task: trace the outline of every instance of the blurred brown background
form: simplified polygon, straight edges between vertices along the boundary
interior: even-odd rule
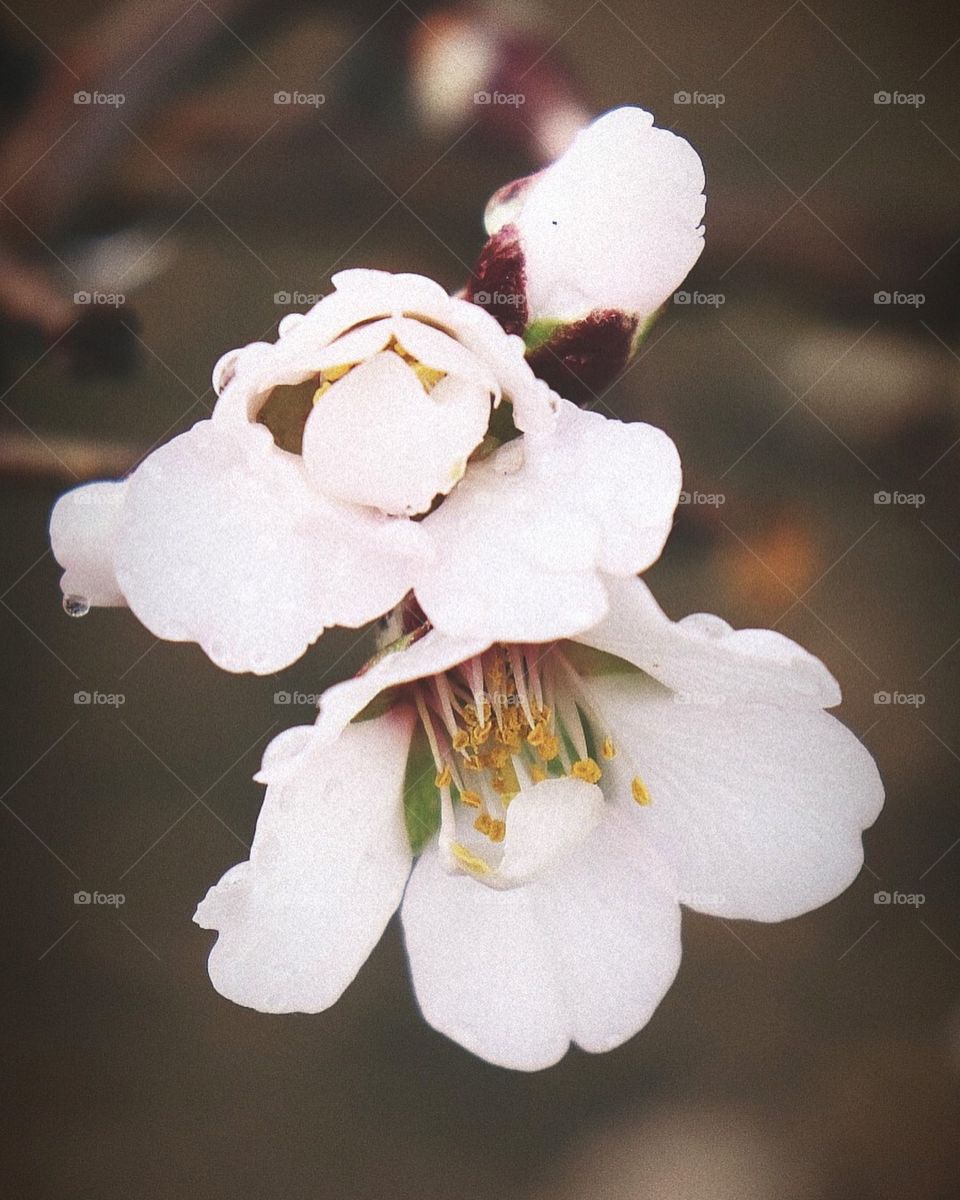
[[[685,287],[691,302],[667,306],[638,360],[603,403],[664,426],[679,444],[691,498],[650,581],[671,616],[706,608],[739,625],[775,626],[825,659],[844,687],[841,716],[877,755],[889,794],[859,881],[830,907],[778,926],[685,916],[682,972],[649,1026],[623,1048],[599,1058],[574,1051],[555,1069],[528,1077],[482,1063],[430,1030],[417,1015],[395,924],[341,1002],[324,1016],[267,1017],[229,1005],[206,981],[207,934],[190,923],[195,903],[250,842],[262,791],[249,779],[271,734],[311,718],[310,706],[274,703],[276,691],[312,693],[356,668],[365,652],[352,633],[333,633],[291,670],[265,679],[225,676],[193,646],[159,644],[125,611],[99,611],[78,622],[64,616],[45,529],[52,500],[78,477],[119,473],[149,447],[205,415],[210,368],[223,350],[272,333],[282,314],[329,289],[331,269],[362,265],[419,271],[457,288],[482,245],[481,208],[493,188],[537,165],[523,113],[499,126],[469,103],[441,114],[416,103],[456,14],[428,4],[78,3],[66,8],[19,0],[0,6],[0,431],[0,609],[5,671],[0,821],[4,926],[3,1194],[13,1197],[491,1197],[934,1199],[957,1195],[960,1044],[960,729],[956,687],[960,648],[960,465],[957,336],[960,15],[950,5],[771,1],[751,5],[567,0],[534,10],[504,4],[487,15],[495,29],[530,20],[526,56],[502,69],[542,88],[569,85],[593,111],[637,102],[698,147],[708,175],[707,250]],[[119,911],[74,905],[77,889],[124,893]],[[875,904],[876,891],[923,894],[923,906]],[[75,704],[81,691],[123,695],[122,707]],[[322,102],[275,104],[278,91],[325,97]],[[124,295],[123,304],[74,302],[79,293]],[[123,103],[74,102],[76,91],[124,98]],[[677,92],[724,98],[685,105]]]

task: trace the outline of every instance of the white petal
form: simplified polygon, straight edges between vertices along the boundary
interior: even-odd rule
[[[680,284],[701,253],[703,244],[704,176],[699,156],[685,140],[665,130],[654,128],[651,114],[629,106],[607,113],[582,131],[560,159],[528,182],[496,216],[494,223],[507,214],[518,228],[524,253],[530,318],[577,318],[596,308],[620,309],[643,316],[653,312]]]
[[[318,491],[345,502],[366,505],[388,513],[413,515],[428,510],[435,496],[449,492],[463,475],[468,457],[484,437],[489,422],[491,393],[481,385],[449,374],[428,393],[410,368],[397,354],[387,350],[356,366],[317,401],[307,420],[303,438],[303,458]]]
[[[456,872],[465,870],[481,883],[494,888],[510,888],[519,886],[553,869],[574,853],[600,822],[604,806],[603,795],[599,787],[573,778],[547,779],[522,789],[511,801],[506,813],[506,833],[500,863],[489,865],[481,837],[468,847],[473,858],[488,864],[486,868],[473,869],[457,856],[454,846],[458,835],[454,829],[441,829],[439,841],[440,855],[445,869]]]
[[[234,427],[204,421],[150,455],[130,479],[115,551],[117,578],[131,608],[156,637],[197,641],[217,664],[231,671],[273,672],[297,659],[327,625],[361,625],[397,603],[409,588],[409,561],[422,534],[410,524],[339,507],[318,497],[308,483],[301,458],[278,450],[265,426],[245,424]]]
[[[58,500],[51,515],[50,536],[54,556],[64,569],[60,584],[64,595],[82,597],[92,606],[119,606],[127,602],[117,581],[114,566],[114,551],[117,531],[128,485],[122,481],[87,484],[68,492]]]
[[[658,556],[669,531],[681,481],[678,455],[669,437],[649,425],[623,425],[559,401],[559,424],[554,434],[528,434],[469,467],[463,481],[422,524],[438,549],[415,583],[418,598],[433,623],[453,636],[486,635],[493,640],[539,642],[575,634],[599,622],[607,608],[606,573],[631,574],[645,568]]]
[[[580,518],[577,511],[554,506],[537,479],[515,463],[523,449],[518,440],[508,444],[483,461],[472,463],[457,488],[421,524],[437,551],[419,573],[414,587],[419,601],[433,624],[453,637],[485,637],[494,642],[548,641],[580,631],[599,621],[606,608],[606,591],[593,564],[600,555],[599,532],[594,523]]]
[[[659,556],[670,530],[682,483],[680,460],[675,444],[662,430],[645,423],[622,423],[561,400],[558,406],[559,421],[551,436],[530,436],[527,440],[527,458],[532,474],[557,510],[588,514],[600,530],[601,550],[597,564],[600,569],[613,575],[632,575],[649,567]]]
[[[861,831],[874,821],[882,805],[883,791],[875,763],[860,741],[833,717],[821,711],[761,704],[678,704],[674,695],[644,676],[602,676],[589,681],[594,701],[604,716],[620,753],[605,768],[605,780],[638,819],[645,842],[676,869],[682,900],[692,908],[724,916],[775,922],[824,905],[850,885],[862,866]],[[640,810],[629,799],[632,773],[638,772],[653,801]]]
[[[526,360],[522,338],[507,335],[492,316],[469,302],[448,296],[439,285],[422,276],[363,270],[342,272],[332,277],[336,291],[320,300],[308,313],[285,318],[277,344],[259,343],[223,355],[214,371],[214,384],[220,396],[213,419],[240,423],[254,419],[273,387],[301,383],[328,368],[361,361],[383,349],[392,336],[399,335],[402,344],[431,365],[477,380],[514,404],[514,419],[520,429],[547,428],[553,419],[553,393],[535,377]],[[466,367],[471,357],[475,364],[472,371]]]
[[[645,584],[637,578],[610,582],[610,609],[602,621],[576,639],[629,661],[681,695],[683,701],[715,704],[754,700],[774,704],[832,707],[841,701],[839,686],[823,664],[803,648],[775,631],[758,629],[735,630],[719,617],[697,613],[673,623],[662,611]]]
[[[626,825],[605,819],[587,842],[555,870],[522,887],[506,891],[488,889],[466,875],[446,874],[432,845],[414,867],[402,907],[403,928],[416,994],[425,1018],[440,1031],[489,1062],[514,1069],[537,1070],[556,1063],[573,1041],[588,1051],[604,1052],[627,1040],[646,1023],[673,979],[680,961],[680,917],[673,881]]]
[[[263,1012],[319,1012],[337,1001],[370,953],[400,900],[412,860],[402,813],[402,786],[414,716],[409,708],[399,708],[380,718],[349,726],[334,743],[308,744],[300,753],[295,771],[267,790],[249,860],[232,868],[200,904],[194,919],[204,928],[220,930],[210,957],[209,970],[214,987],[228,999]]]
[[[382,692],[396,686],[443,672],[483,652],[490,644],[484,640],[457,640],[434,629],[405,649],[389,652],[362,673],[326,690],[321,698],[315,736],[332,741],[369,704]],[[261,771],[257,778],[264,782],[271,782],[289,770],[289,765],[302,748],[297,731],[291,730],[275,739],[265,756]]]

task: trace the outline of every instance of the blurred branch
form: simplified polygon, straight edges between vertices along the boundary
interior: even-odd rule
[[[131,470],[143,454],[144,448],[129,444],[63,436],[46,436],[43,442],[31,434],[6,431],[0,446],[0,477],[25,479],[30,481],[60,485],[72,485],[96,479],[121,477]]]

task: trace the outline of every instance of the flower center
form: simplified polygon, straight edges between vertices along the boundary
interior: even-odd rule
[[[521,789],[551,778],[572,778],[597,784],[604,773],[597,759],[612,759],[617,751],[609,734],[596,739],[593,726],[578,702],[576,675],[557,644],[540,645],[498,645],[450,670],[414,684],[414,697],[436,766],[435,785],[443,802],[454,802],[475,810],[474,829],[495,843],[505,840],[507,807]]]
[[[349,374],[359,364],[359,360],[330,367],[301,384],[276,386],[262,403],[256,420],[269,428],[276,444],[282,449],[297,455],[302,454],[303,435],[306,422],[313,408],[335,383]],[[393,337],[383,352],[394,352],[412,371],[428,395],[445,376],[445,372],[427,365],[411,354]]]
[[[411,369],[427,395],[445,376],[445,372],[427,365],[408,352],[394,336],[382,352],[393,352]],[[357,366],[359,362],[348,362],[325,369],[320,376],[320,382],[313,395],[312,402],[315,406],[335,383],[346,376]]]

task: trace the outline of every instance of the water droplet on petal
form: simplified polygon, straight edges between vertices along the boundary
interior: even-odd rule
[[[86,597],[78,595],[66,595],[63,599],[63,610],[69,617],[78,618],[85,616],[89,611],[91,606],[89,601]]]

